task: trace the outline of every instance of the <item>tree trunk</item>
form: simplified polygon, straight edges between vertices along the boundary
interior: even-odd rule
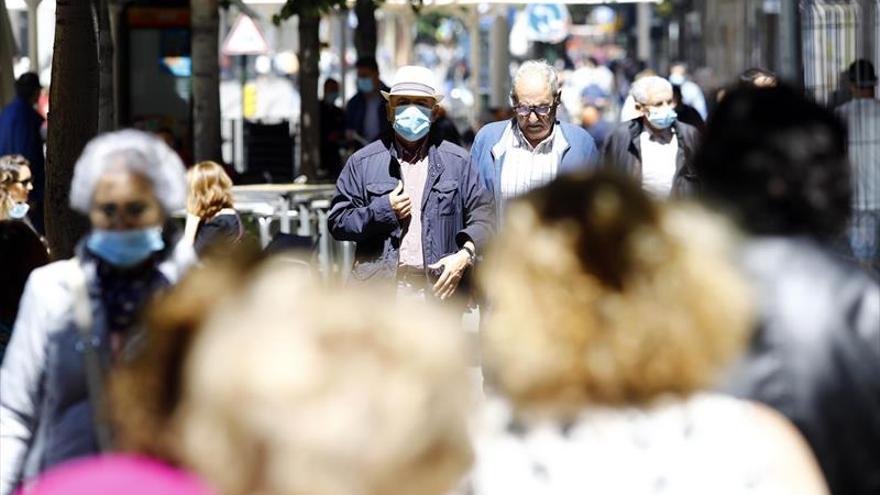
[[[219,23],[218,0],[191,0],[192,56],[192,83],[194,144],[193,148],[195,161],[213,160],[218,162],[222,161],[220,120],[219,75]]]
[[[301,115],[300,130],[301,134],[300,147],[301,158],[299,174],[303,174],[313,180],[320,165],[320,108],[318,96],[319,64],[319,32],[320,16],[316,14],[299,14],[299,41],[300,53],[299,88],[301,99]]]
[[[47,235],[54,259],[63,259],[72,256],[75,244],[88,228],[85,218],[71,210],[69,204],[69,192],[74,166],[86,143],[96,135],[98,128],[98,101],[99,73],[97,55],[96,23],[91,2],[79,0],[56,0],[56,25],[52,66],[52,82],[50,92],[50,114],[48,120],[45,215]]]
[[[0,109],[11,101],[15,95],[14,89],[13,60],[13,56],[15,52],[15,44],[5,0],[0,7]]]
[[[114,130],[115,124],[114,91],[113,85],[114,77],[114,49],[109,17],[109,8],[106,0],[93,0],[94,14],[97,24],[98,61],[99,73],[98,106],[98,132],[102,133]]]
[[[356,0],[355,7],[355,12],[358,22],[354,35],[354,42],[356,51],[359,58],[364,56],[375,57],[377,42],[377,25],[375,16],[376,6],[375,0]]]

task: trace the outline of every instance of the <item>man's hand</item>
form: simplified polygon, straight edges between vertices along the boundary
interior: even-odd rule
[[[399,219],[402,220],[410,216],[412,204],[409,196],[403,190],[403,185],[402,181],[398,181],[398,185],[394,189],[389,196],[391,207]]]
[[[471,263],[470,254],[463,249],[456,253],[445,257],[441,259],[436,263],[427,267],[430,269],[443,269],[442,273],[437,281],[433,286],[433,291],[435,296],[442,300],[446,300],[454,294],[465,271]]]

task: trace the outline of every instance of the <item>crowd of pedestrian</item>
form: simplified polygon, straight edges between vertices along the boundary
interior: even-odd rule
[[[0,328],[5,349],[0,370],[0,493],[70,494],[379,495],[635,493],[774,493],[870,495],[880,493],[880,285],[878,281],[878,159],[876,75],[870,63],[857,60],[849,70],[852,101],[834,110],[822,107],[766,70],[751,69],[708,101],[680,63],[665,78],[644,70],[630,86],[622,111],[632,118],[611,124],[603,115],[613,102],[605,81],[581,91],[583,127],[564,120],[561,75],[539,59],[521,64],[511,81],[510,116],[480,127],[467,151],[445,123],[440,87],[429,67],[403,66],[385,86],[373,59],[358,60],[358,93],[325,133],[321,152],[341,157],[335,146],[358,145],[339,172],[327,222],[333,238],[356,244],[350,283],[339,287],[311,276],[306,255],[268,255],[248,242],[230,191],[233,183],[220,163],[200,162],[187,172],[175,151],[155,135],[129,129],[93,138],[76,163],[69,203],[90,225],[71,259],[53,261],[28,213],[38,159],[11,154],[0,158]],[[339,85],[327,80],[323,103],[331,114]],[[466,328],[464,314],[479,314],[479,328]],[[179,210],[188,214],[182,230],[171,218]],[[27,114],[14,102],[13,117]]]

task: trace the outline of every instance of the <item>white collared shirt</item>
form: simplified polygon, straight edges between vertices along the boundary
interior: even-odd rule
[[[643,189],[656,197],[664,198],[669,196],[672,190],[677,166],[678,140],[673,129],[671,139],[665,143],[658,139],[652,137],[650,131],[646,129],[641,133],[640,138],[642,173],[642,185]]]
[[[493,155],[503,160],[500,181],[501,194],[503,199],[511,199],[548,183],[556,177],[562,157],[569,144],[560,129],[559,125],[555,125],[550,135],[535,146],[530,145],[516,123],[511,122],[499,141],[493,149]]]

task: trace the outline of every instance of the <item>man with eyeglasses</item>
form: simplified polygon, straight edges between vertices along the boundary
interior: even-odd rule
[[[476,135],[471,155],[487,188],[495,197],[497,211],[500,218],[506,200],[511,199],[552,181],[557,175],[589,169],[599,156],[593,138],[579,126],[559,122],[556,117],[561,98],[557,70],[543,61],[526,61],[520,67],[514,77],[510,100],[515,116],[512,120],[496,122],[484,126]]]

